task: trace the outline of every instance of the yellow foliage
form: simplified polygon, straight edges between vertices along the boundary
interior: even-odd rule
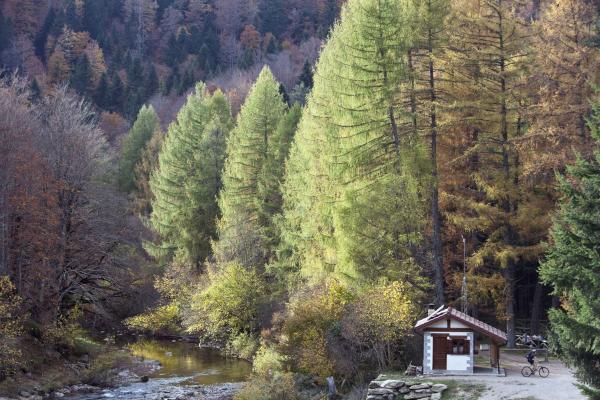
[[[15,289],[8,276],[0,276],[0,380],[5,376],[13,372],[21,363],[21,351],[19,350],[17,340],[22,331],[23,316],[20,312],[21,304],[21,298],[15,294]]]

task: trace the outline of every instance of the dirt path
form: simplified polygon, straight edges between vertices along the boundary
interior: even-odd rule
[[[506,368],[507,377],[479,376],[452,377],[453,380],[486,385],[487,389],[482,394],[479,400],[510,400],[523,399],[534,400],[586,400],[574,384],[576,381],[571,371],[560,362],[553,360],[546,363],[542,361],[540,365],[550,368],[550,376],[544,379],[538,376],[525,378],[521,374],[521,369],[525,364],[523,355],[517,354],[512,354],[502,353],[501,358],[502,365]]]

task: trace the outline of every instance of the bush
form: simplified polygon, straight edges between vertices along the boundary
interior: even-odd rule
[[[276,374],[283,372],[285,362],[287,358],[281,354],[271,346],[267,346],[263,344],[256,354],[253,363],[253,371],[256,375],[264,377],[274,376]]]
[[[267,378],[255,375],[246,383],[238,394],[233,398],[236,400],[300,400],[300,396],[296,388],[293,373],[276,373],[272,377]]]
[[[215,272],[209,271],[210,286],[193,296],[191,306],[191,314],[187,331],[204,333],[216,337],[221,337],[228,334],[233,335],[243,332],[256,332],[258,328],[258,318],[260,308],[264,303],[266,289],[265,284],[258,274],[253,269],[248,269],[238,264],[229,264],[221,271]]]
[[[258,339],[253,335],[246,333],[241,333],[233,337],[228,343],[225,350],[227,354],[233,356],[249,360],[253,358],[258,348]]]
[[[164,331],[171,333],[178,332],[180,329],[179,307],[175,304],[170,304],[158,307],[146,313],[126,319],[125,321],[125,325],[132,329],[138,330],[155,332]]]
[[[23,330],[23,322],[24,318],[21,313],[21,298],[15,294],[15,289],[10,279],[6,276],[1,276],[0,279],[0,381],[12,373],[22,365],[21,354],[18,344],[18,338],[21,334]]]
[[[79,308],[75,307],[67,314],[59,317],[56,321],[49,325],[45,326],[43,333],[43,341],[49,344],[53,344],[61,354],[65,355],[73,351],[77,343],[77,339],[85,336],[85,332],[81,327],[78,322],[81,312]]]
[[[335,365],[328,348],[328,340],[338,335],[340,322],[345,307],[354,297],[350,291],[333,279],[324,285],[314,287],[307,291],[298,295],[293,299],[288,308],[288,316],[284,324],[283,333],[287,340],[286,353],[291,355],[293,363],[297,370],[304,373],[315,374],[322,377],[332,375],[335,371]]]
[[[365,349],[366,356],[376,362],[380,370],[390,367],[398,350],[398,346],[411,331],[414,324],[414,316],[418,314],[415,303],[413,290],[407,285],[401,282],[392,282],[377,285],[361,294],[356,300],[349,304],[342,319],[341,328],[341,336],[359,349]]]

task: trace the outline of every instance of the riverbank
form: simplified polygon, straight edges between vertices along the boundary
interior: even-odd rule
[[[93,342],[92,349],[74,359],[55,353],[51,357],[47,354],[44,360],[53,359],[53,362],[45,362],[28,372],[23,372],[0,383],[0,399],[38,400],[60,398],[69,398],[75,400],[87,400],[111,398],[144,399],[148,400],[159,399],[183,400],[190,399],[224,400],[233,398],[250,372],[252,366],[244,361],[223,357],[220,352],[213,349],[200,348],[194,344],[179,340],[163,341],[146,338],[138,338],[120,347],[115,345]],[[45,350],[46,354],[53,351]]]

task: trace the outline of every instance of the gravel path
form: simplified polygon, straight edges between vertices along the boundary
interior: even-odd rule
[[[482,393],[480,400],[510,400],[523,399],[534,400],[586,400],[574,384],[576,380],[570,370],[559,361],[552,360],[546,363],[542,361],[540,364],[550,369],[550,376],[544,379],[538,376],[525,378],[521,374],[521,368],[526,364],[523,356],[519,354],[508,354],[503,352],[501,356],[502,366],[506,368],[507,377],[479,376],[458,376],[450,378],[454,380],[486,385],[487,390]]]

